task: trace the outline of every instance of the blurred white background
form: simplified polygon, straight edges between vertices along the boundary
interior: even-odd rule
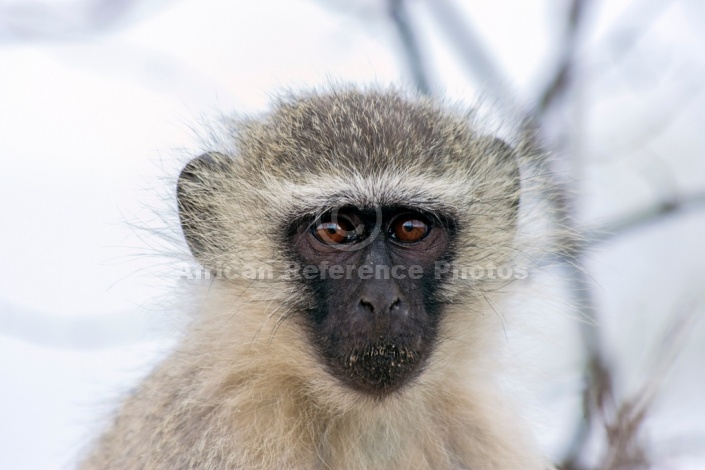
[[[700,0],[606,0],[589,2],[562,0],[348,0],[268,0],[231,2],[211,0],[0,0],[0,469],[69,469],[115,404],[173,344],[177,321],[163,306],[178,275],[164,251],[183,252],[175,224],[165,240],[138,227],[161,229],[175,222],[171,198],[173,179],[189,156],[200,150],[198,124],[227,113],[259,113],[278,90],[336,83],[402,83],[428,89],[432,94],[471,103],[480,95],[537,108],[546,142],[560,155],[561,171],[577,192],[575,214],[591,241],[585,261],[597,326],[569,318],[579,306],[562,316],[546,315],[544,327],[554,338],[541,354],[545,385],[538,393],[537,423],[545,449],[557,462],[566,458],[581,414],[582,372],[587,353],[581,341],[598,338],[600,354],[613,372],[611,391],[618,403],[651,388],[659,389],[639,436],[655,468],[705,469],[705,323],[699,320],[705,309],[705,4]],[[604,433],[592,428],[575,461],[589,469],[604,451]],[[659,381],[658,360],[677,350],[678,356]],[[569,291],[565,302],[582,302]],[[554,80],[568,63],[563,80]]]

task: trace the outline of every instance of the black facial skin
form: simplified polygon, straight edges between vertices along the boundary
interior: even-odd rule
[[[314,273],[304,273],[303,280],[313,294],[315,307],[306,320],[312,338],[332,375],[353,389],[380,398],[398,390],[420,373],[434,346],[441,307],[435,295],[442,279],[436,279],[434,268],[437,261],[449,261],[453,235],[455,227],[450,219],[427,215],[407,208],[384,207],[380,210],[344,208],[312,221],[298,221],[291,229],[294,254],[303,265],[317,267]]]

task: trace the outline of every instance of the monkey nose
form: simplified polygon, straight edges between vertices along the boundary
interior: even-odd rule
[[[399,319],[404,316],[405,308],[397,287],[394,283],[383,283],[375,282],[364,287],[359,300],[359,308],[366,317],[374,324],[375,330],[382,332],[389,330],[392,322]]]
[[[397,296],[388,299],[386,298],[378,298],[374,299],[369,297],[364,297],[360,299],[360,306],[364,309],[376,315],[385,315],[400,307],[401,301]]]
[[[400,302],[398,298],[391,301],[384,300],[380,301],[369,300],[368,298],[362,298],[360,301],[360,306],[366,314],[370,327],[372,327],[375,334],[383,335],[389,332],[392,323],[391,312],[394,310],[398,310]]]

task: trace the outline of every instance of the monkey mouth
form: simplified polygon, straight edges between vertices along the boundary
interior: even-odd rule
[[[416,348],[411,348],[392,342],[382,340],[353,350],[346,354],[336,355],[331,362],[333,374],[341,379],[344,383],[354,389],[373,396],[382,397],[398,390],[419,374],[424,357],[424,351]]]

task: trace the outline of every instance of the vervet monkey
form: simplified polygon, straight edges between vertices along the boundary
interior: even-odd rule
[[[112,423],[82,464],[83,469],[412,469],[528,470],[548,468],[524,423],[498,384],[497,344],[506,341],[493,305],[507,281],[496,276],[457,276],[457,266],[505,266],[518,251],[515,238],[522,194],[521,161],[531,161],[533,150],[510,145],[480,131],[471,113],[395,90],[343,90],[298,94],[281,99],[268,116],[230,123],[220,146],[189,162],[180,174],[176,190],[181,228],[193,256],[213,274],[209,281],[192,288],[194,319],[177,349],[124,402]],[[266,271],[266,276],[246,275]]]

